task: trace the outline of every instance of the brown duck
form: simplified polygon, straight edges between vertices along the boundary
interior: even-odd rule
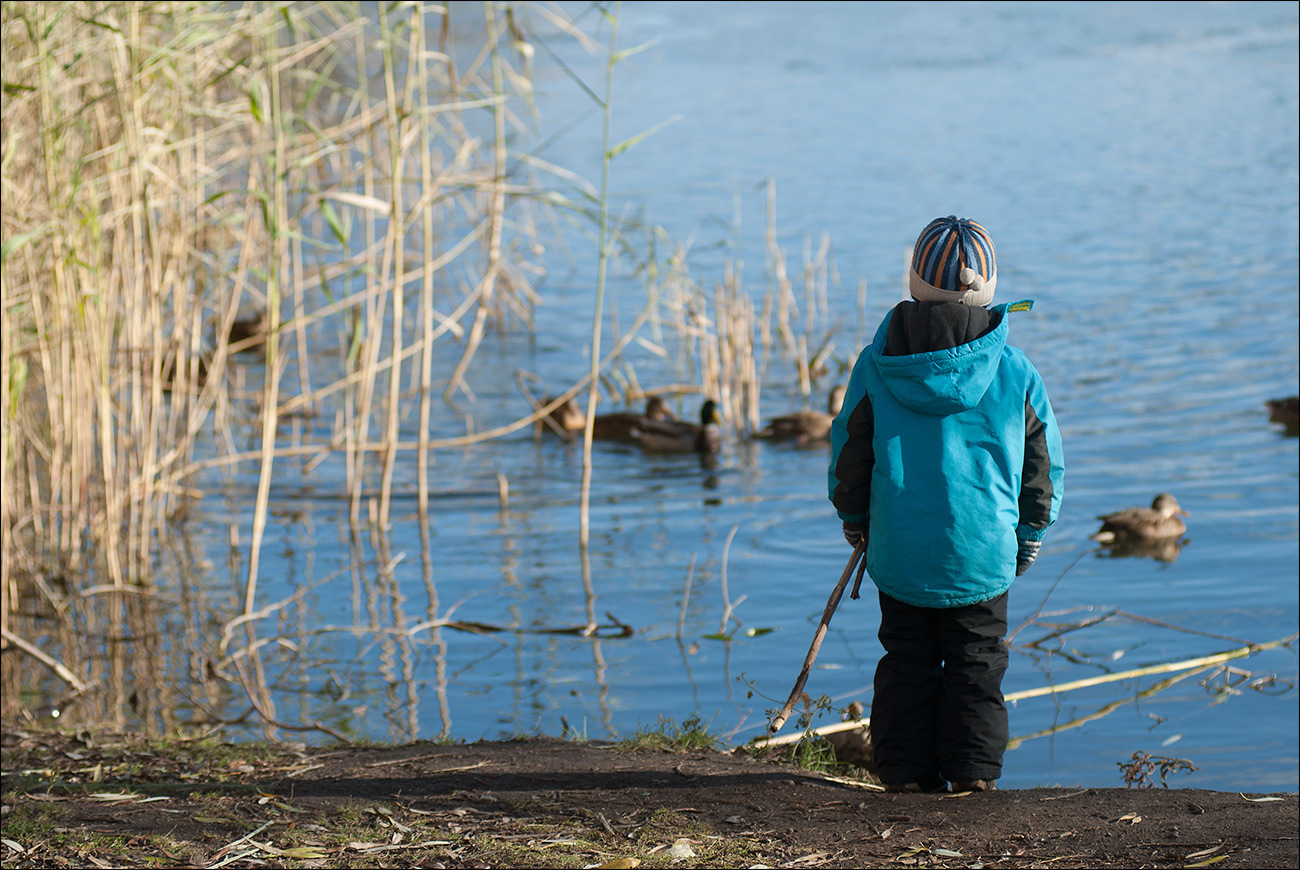
[[[547,428],[569,441],[575,438],[575,434],[584,430],[586,417],[584,413],[571,398],[556,408],[544,417],[535,422],[535,429],[538,435],[543,428]],[[545,407],[554,401],[554,397],[546,396],[541,401],[538,407]]]
[[[229,328],[228,340],[232,350],[239,351],[263,352],[268,330],[268,319],[265,313],[261,313],[254,316],[234,321]]]
[[[1099,517],[1103,522],[1101,529],[1090,538],[1104,544],[1156,540],[1181,536],[1186,530],[1186,525],[1178,516],[1190,516],[1180,506],[1174,496],[1162,493],[1156,496],[1150,508],[1133,507],[1114,513]]]
[[[676,420],[647,420],[631,431],[631,438],[649,453],[682,453],[717,454],[721,446],[720,419],[715,401],[709,400],[702,405],[699,424]]]
[[[1283,424],[1287,435],[1296,435],[1300,430],[1300,397],[1293,396],[1284,398],[1267,400],[1266,405],[1268,409],[1270,421]]]
[[[599,440],[607,440],[631,442],[635,440],[632,432],[643,430],[649,422],[680,422],[661,397],[653,396],[647,400],[644,413],[622,412],[598,415],[593,422],[593,438]]]
[[[827,412],[812,410],[802,410],[772,419],[766,427],[755,434],[755,437],[777,440],[795,440],[800,444],[828,439],[833,420],[842,408],[845,392],[845,385],[837,385],[830,391]]]
[[[838,763],[860,767],[875,775],[876,769],[868,721],[863,720],[864,707],[860,702],[854,701],[846,708],[845,722],[857,723],[859,727],[828,732],[821,735],[833,748]]]

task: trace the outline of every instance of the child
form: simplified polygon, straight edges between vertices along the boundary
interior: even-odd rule
[[[993,244],[986,230],[976,222],[951,216],[931,221],[916,241],[910,273],[911,301],[900,302],[883,320],[871,345],[860,353],[849,380],[846,399],[832,426],[828,490],[851,546],[866,541],[866,568],[880,592],[882,657],[876,669],[870,725],[879,778],[890,792],[921,792],[990,790],[1000,775],[1009,726],[1000,684],[1006,669],[1007,590],[1037,557],[1046,530],[1058,516],[1064,472],[1060,434],[1040,375],[1021,351],[1007,343],[1009,313],[1030,310],[1032,301],[990,307],[997,279]]]

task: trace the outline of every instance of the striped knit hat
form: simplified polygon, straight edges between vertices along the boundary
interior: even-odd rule
[[[983,307],[992,302],[997,280],[995,251],[990,236],[983,226],[971,220],[949,216],[935,219],[920,234],[914,248],[910,272],[909,287],[911,295],[917,300],[954,302]]]

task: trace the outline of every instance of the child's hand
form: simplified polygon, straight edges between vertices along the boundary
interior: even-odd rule
[[[843,522],[843,533],[846,541],[855,548],[866,540],[867,534],[867,525],[863,523],[857,523]]]
[[[1042,541],[1020,540],[1018,548],[1015,573],[1017,577],[1023,575],[1034,562],[1041,549]]]

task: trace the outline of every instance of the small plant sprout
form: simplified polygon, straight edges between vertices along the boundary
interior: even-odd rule
[[[1177,772],[1190,773],[1199,769],[1187,759],[1153,756],[1141,751],[1136,751],[1128,762],[1117,762],[1127,787],[1151,788],[1155,784],[1149,777],[1158,770],[1161,787],[1168,788],[1167,778],[1170,773]]]

